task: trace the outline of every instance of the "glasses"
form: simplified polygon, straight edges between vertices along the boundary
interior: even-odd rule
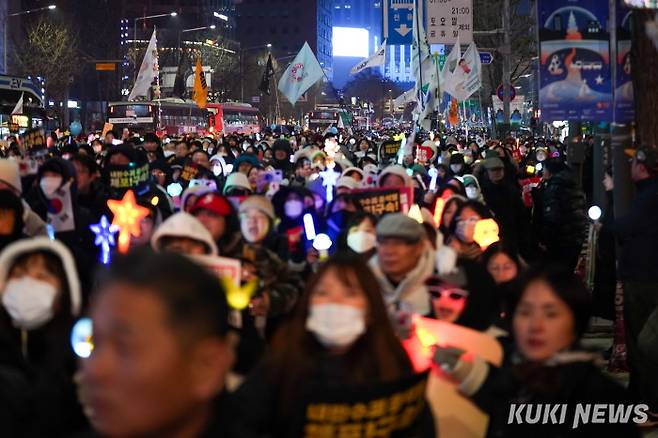
[[[446,296],[450,299],[455,301],[459,300],[463,300],[467,298],[469,294],[468,291],[456,288],[433,288],[429,290],[430,295],[435,299],[438,299],[444,296]]]

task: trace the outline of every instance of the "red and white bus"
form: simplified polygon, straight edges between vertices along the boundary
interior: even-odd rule
[[[250,134],[259,133],[261,129],[262,118],[258,109],[246,103],[208,103],[207,108],[210,114],[209,123],[209,128],[210,132],[222,132],[225,134],[231,134],[235,133]]]

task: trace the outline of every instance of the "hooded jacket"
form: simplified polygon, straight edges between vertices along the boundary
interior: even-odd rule
[[[431,275],[434,270],[435,260],[435,254],[429,243],[426,248],[418,260],[416,265],[396,287],[392,284],[380,267],[378,256],[373,257],[368,264],[378,280],[385,301],[389,307],[395,310],[410,310],[415,313],[426,315],[430,312],[430,300],[428,291],[424,281]]]
[[[206,245],[208,255],[217,256],[218,252],[217,246],[208,230],[204,227],[202,223],[193,216],[184,212],[180,212],[171,216],[162,223],[155,231],[151,239],[151,246],[156,251],[162,250],[162,238],[167,237],[179,237],[192,239],[201,242]]]

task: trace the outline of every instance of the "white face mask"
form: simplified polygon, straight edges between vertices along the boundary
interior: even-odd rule
[[[174,155],[175,153],[174,151],[168,150],[164,150],[164,152],[163,153],[165,158],[168,158]]]
[[[27,330],[31,330],[41,326],[52,319],[54,313],[53,306],[57,293],[57,289],[50,284],[43,281],[37,280],[29,276],[25,276],[21,278],[8,280],[2,296],[2,303],[11,317],[14,325],[19,328]]]
[[[453,173],[457,173],[461,171],[462,167],[462,165],[460,164],[452,164],[451,163],[450,168],[453,172]]]
[[[458,221],[456,226],[455,233],[457,237],[461,242],[466,243],[472,243],[476,224],[479,219],[475,218],[474,219],[464,220]]]
[[[290,218],[294,219],[298,217],[302,214],[303,208],[303,202],[296,200],[288,201],[284,204],[284,210],[286,215]]]
[[[41,178],[40,186],[45,195],[49,196],[53,195],[62,184],[63,178],[60,176],[46,176]]]
[[[306,328],[312,333],[320,343],[329,348],[334,347],[345,347],[350,345],[365,332],[365,319],[363,310],[357,308],[352,306],[335,304],[323,304],[321,305],[311,305],[310,312],[306,324]]]
[[[465,191],[468,198],[473,200],[478,198],[480,194],[480,192],[478,188],[474,186],[470,186],[465,188]]]
[[[372,233],[364,231],[354,231],[356,232],[349,233],[347,237],[347,243],[348,247],[358,253],[365,253],[372,249],[376,246],[376,235]]]

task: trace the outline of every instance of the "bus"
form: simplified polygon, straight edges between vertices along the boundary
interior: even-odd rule
[[[332,125],[336,128],[351,125],[352,121],[352,117],[344,109],[337,107],[319,107],[307,114],[308,122],[308,128],[313,131],[317,131],[322,132]]]
[[[225,134],[239,133],[244,134],[252,134],[259,133],[261,129],[262,118],[258,109],[246,103],[208,103],[207,108],[210,113],[209,124],[211,132],[222,132]]]
[[[12,134],[21,134],[27,130],[35,128],[49,128],[48,118],[47,118],[40,88],[29,78],[16,77],[4,75],[0,75],[0,138],[4,138]],[[22,114],[11,114],[21,97],[23,95],[23,109]]]
[[[125,128],[141,134],[148,132],[157,132],[162,135],[172,136],[183,135],[189,133],[198,133],[201,137],[208,132],[208,110],[199,108],[194,102],[185,102],[179,99],[173,100],[163,99],[159,101],[129,102],[112,102],[108,104],[107,122],[113,125],[115,131],[120,132]]]

